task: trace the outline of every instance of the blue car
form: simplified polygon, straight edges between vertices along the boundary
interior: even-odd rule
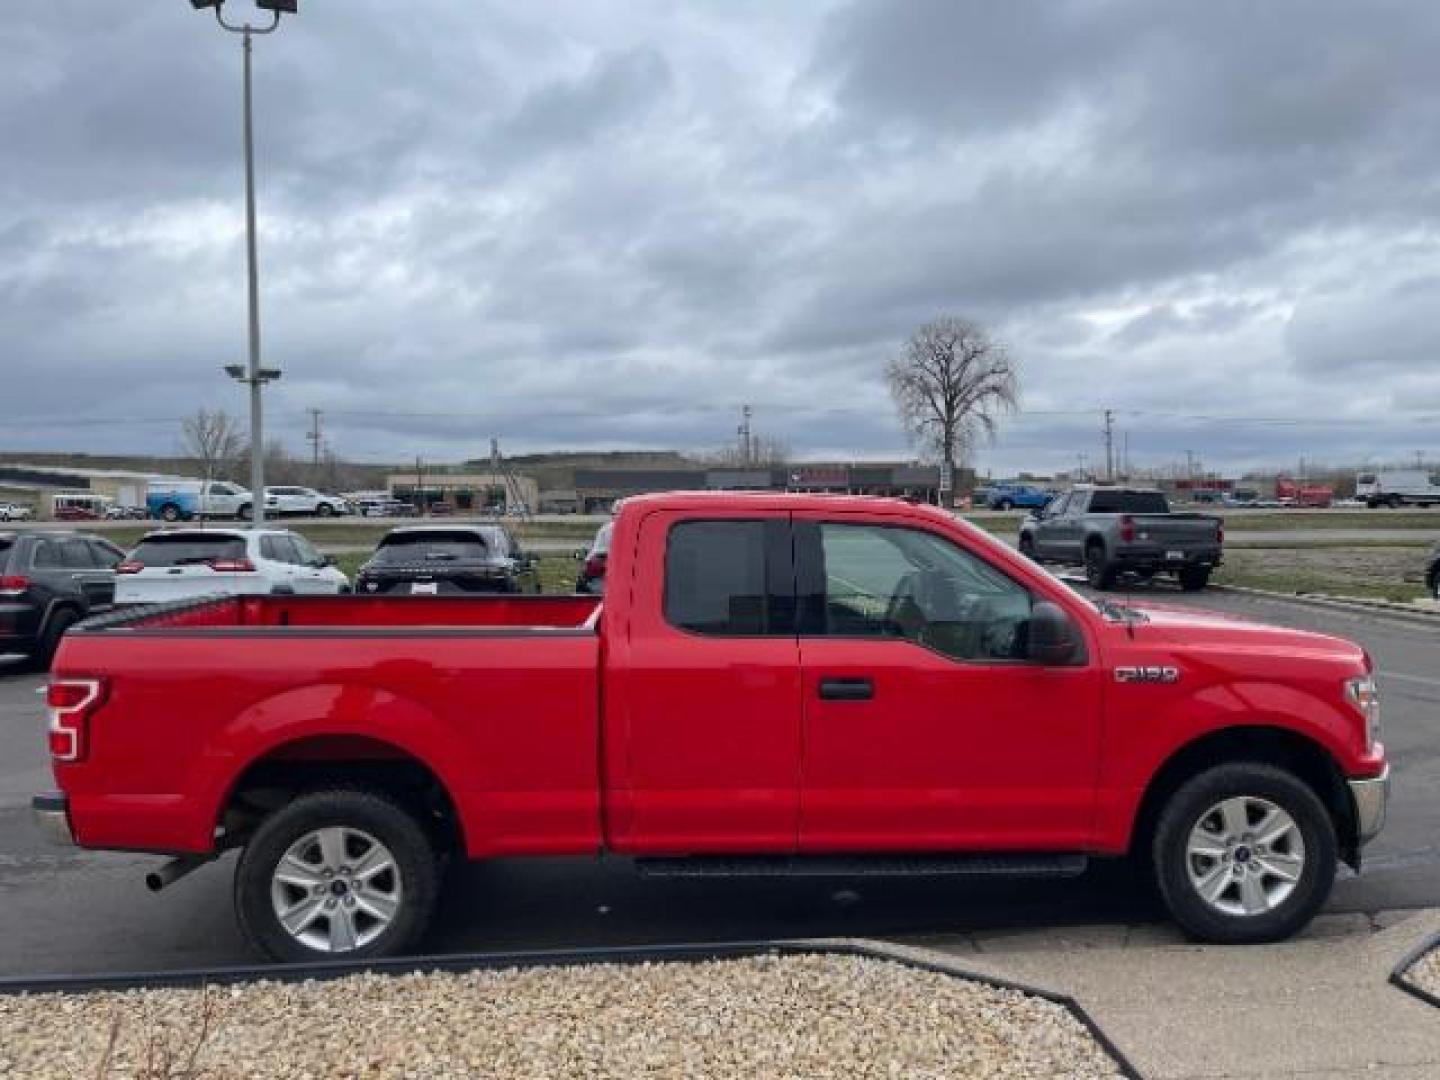
[[[1054,495],[1050,491],[1036,486],[1024,484],[998,484],[990,488],[986,497],[986,506],[990,509],[1006,511],[1014,509],[1037,509],[1046,505]]]

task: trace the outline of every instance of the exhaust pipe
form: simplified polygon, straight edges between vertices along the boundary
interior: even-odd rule
[[[213,860],[214,856],[183,856],[174,858],[155,871],[148,872],[145,876],[146,887],[152,892],[158,892]]]

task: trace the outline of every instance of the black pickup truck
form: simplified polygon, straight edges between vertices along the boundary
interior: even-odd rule
[[[1039,562],[1083,565],[1088,583],[1098,590],[1109,589],[1123,573],[1146,579],[1164,571],[1174,573],[1185,591],[1202,590],[1222,561],[1223,521],[1212,515],[1172,512],[1164,495],[1159,490],[1101,486],[1077,486],[1032,514],[1020,527],[1019,550]]]

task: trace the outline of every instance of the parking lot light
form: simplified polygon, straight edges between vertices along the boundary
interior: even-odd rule
[[[223,0],[190,0],[195,10],[213,10],[217,22],[226,32],[241,34],[243,46],[243,131],[246,190],[246,214],[249,354],[247,366],[225,365],[225,372],[238,381],[248,384],[250,407],[250,487],[253,494],[251,524],[257,528],[264,525],[264,458],[262,392],[263,385],[280,377],[279,369],[261,367],[261,361],[253,133],[252,80],[252,37],[275,32],[283,14],[297,14],[299,0],[256,0],[257,7],[271,15],[269,25],[231,24],[223,14]]]

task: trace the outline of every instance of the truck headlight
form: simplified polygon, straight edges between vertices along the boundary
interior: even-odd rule
[[[1348,679],[1345,685],[1347,697],[1364,717],[1367,751],[1372,751],[1380,740],[1381,732],[1379,690],[1372,675],[1365,675]]]

